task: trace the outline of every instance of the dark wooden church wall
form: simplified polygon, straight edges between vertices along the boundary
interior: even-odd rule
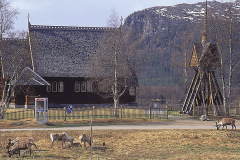
[[[36,95],[40,95],[42,97],[48,97],[48,99],[49,103],[56,104],[106,104],[113,103],[113,102],[112,98],[105,99],[101,97],[93,92],[75,92],[74,89],[74,85],[76,81],[80,82],[86,82],[85,78],[71,77],[72,78],[66,77],[44,77],[44,79],[52,84],[53,81],[56,81],[58,84],[60,81],[64,83],[64,91],[62,92],[51,92],[47,92],[46,90],[46,86],[36,88]],[[128,90],[120,99],[120,103],[125,104],[132,102],[135,102],[135,96],[130,96]]]

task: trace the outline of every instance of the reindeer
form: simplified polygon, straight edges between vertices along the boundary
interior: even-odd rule
[[[232,127],[232,131],[234,127],[236,131],[236,124],[235,126],[236,120],[237,119],[229,118],[224,118],[219,122],[220,121],[216,122],[215,128],[216,126],[218,131],[220,127],[221,127],[221,125],[223,130],[225,125],[226,127],[227,130],[227,125],[231,125]]]
[[[13,140],[9,139],[9,141],[6,148],[8,149],[7,153],[8,153],[10,158],[11,156],[12,158],[13,154],[19,154],[20,157],[20,150],[22,150],[29,149],[30,153],[30,157],[32,152],[31,146],[32,148],[32,145],[35,146],[36,150],[37,148],[38,147],[34,144],[33,140],[35,140],[31,137],[32,138],[21,137],[17,137],[17,138]]]
[[[62,149],[63,147],[63,142],[65,145],[65,141],[67,141],[71,143],[72,145],[74,140],[74,139],[66,133],[64,132],[62,133],[54,133],[50,134],[51,142],[51,148],[53,148],[53,142],[56,141],[61,141],[62,143]]]
[[[87,138],[89,137],[85,134],[83,134],[79,136],[80,142],[80,147],[83,142],[84,144],[85,149],[86,147],[86,141],[89,145],[90,147],[91,145],[91,138]]]

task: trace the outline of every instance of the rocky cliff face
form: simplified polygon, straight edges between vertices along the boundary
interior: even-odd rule
[[[133,28],[139,32],[143,33],[143,35],[149,35],[167,32],[170,30],[175,29],[175,31],[180,30],[177,28],[181,27],[186,28],[183,26],[199,23],[201,23],[205,14],[205,3],[201,2],[195,4],[181,4],[173,6],[162,6],[145,9],[141,11],[136,12],[127,17],[126,20],[125,25]],[[228,7],[229,3],[221,3],[216,1],[208,2],[208,9],[209,15],[216,13],[222,17],[226,17],[226,12],[228,11]],[[240,3],[239,1],[235,1],[232,9],[235,15],[238,14],[239,16]]]
[[[205,12],[205,3],[201,2],[196,4],[181,4],[173,6],[162,6],[145,9],[141,11],[135,12],[126,18],[124,26],[128,31],[132,41],[134,44],[136,49],[135,58],[137,66],[137,72],[141,84],[160,85],[177,85],[182,84],[183,79],[182,75],[183,69],[182,59],[183,51],[183,41],[185,41],[184,35],[193,35],[188,39],[186,47],[188,52],[188,58],[190,57],[192,44],[195,42],[199,43],[201,38],[204,14]],[[234,3],[233,7],[229,9],[229,3],[222,3],[215,1],[208,2],[208,9],[209,15],[217,15],[223,18],[228,18],[227,12],[228,13],[230,9],[234,14],[236,18],[239,18],[240,3],[239,0]],[[207,28],[211,28],[210,24]]]

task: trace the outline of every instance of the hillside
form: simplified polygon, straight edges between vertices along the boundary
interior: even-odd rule
[[[173,6],[161,6],[150,8],[135,12],[130,15],[126,18],[124,26],[130,36],[130,40],[133,44],[135,48],[135,53],[133,57],[136,63],[137,74],[139,79],[140,85],[178,86],[183,84],[184,76],[183,72],[184,70],[184,48],[187,53],[187,62],[188,64],[191,53],[191,49],[194,42],[199,43],[201,38],[204,14],[205,10],[205,3],[201,2],[194,4],[181,4]],[[208,3],[209,15],[217,15],[222,18],[227,17],[226,13],[229,9],[229,5],[233,3],[221,3],[216,1],[212,1]],[[240,2],[236,1],[231,9],[236,17],[239,17]],[[191,76],[192,70],[188,68],[188,75],[191,81]],[[211,28],[210,21],[208,28]]]

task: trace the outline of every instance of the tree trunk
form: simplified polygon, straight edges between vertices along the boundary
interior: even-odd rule
[[[113,96],[114,102],[114,116],[118,116],[118,105],[119,101],[118,92],[118,86],[117,77],[118,79],[117,69],[118,65],[117,60],[117,49],[116,47],[118,46],[115,46],[114,59],[115,64],[114,69],[114,87],[113,92],[114,98]]]
[[[14,93],[16,85],[16,79],[15,70],[14,73],[12,77],[9,82],[9,86],[8,84],[7,86],[7,80],[5,80],[5,81],[4,85],[5,83],[4,90],[2,92],[3,96],[2,97],[1,106],[0,119],[4,119],[5,114],[7,110],[8,107],[9,109],[9,106],[11,99],[13,93]],[[13,81],[14,81],[13,85],[10,84],[12,80]]]
[[[230,19],[229,34],[229,77],[228,82],[229,80],[228,85],[228,92],[227,101],[230,109],[231,105],[230,99],[231,95],[231,89],[232,73],[232,66],[233,68],[232,59],[232,19]]]
[[[219,31],[220,29],[220,36],[218,36],[219,34],[217,34],[216,27],[213,23],[213,28],[218,49],[220,57],[220,69],[221,75],[222,85],[222,89],[223,103],[223,108],[225,117],[227,114],[228,116],[228,111],[226,105],[226,97],[225,80],[224,71],[223,54],[223,38],[224,40],[223,32],[221,28],[222,26],[218,23],[215,24],[218,25]]]
[[[118,110],[119,102],[119,98],[114,98],[114,116],[117,117],[118,117]]]
[[[185,94],[187,94],[188,89],[187,84],[188,80],[187,67],[187,51],[186,47],[187,47],[185,44],[184,51],[184,73],[185,77],[184,84],[185,90]]]
[[[224,71],[223,58],[222,51],[219,51],[222,53],[220,55],[221,59],[220,57],[221,61],[221,78],[222,82],[223,96],[223,107],[225,116],[229,115],[228,114],[228,111],[226,105],[226,99],[225,90],[226,92],[225,85],[225,80]]]

